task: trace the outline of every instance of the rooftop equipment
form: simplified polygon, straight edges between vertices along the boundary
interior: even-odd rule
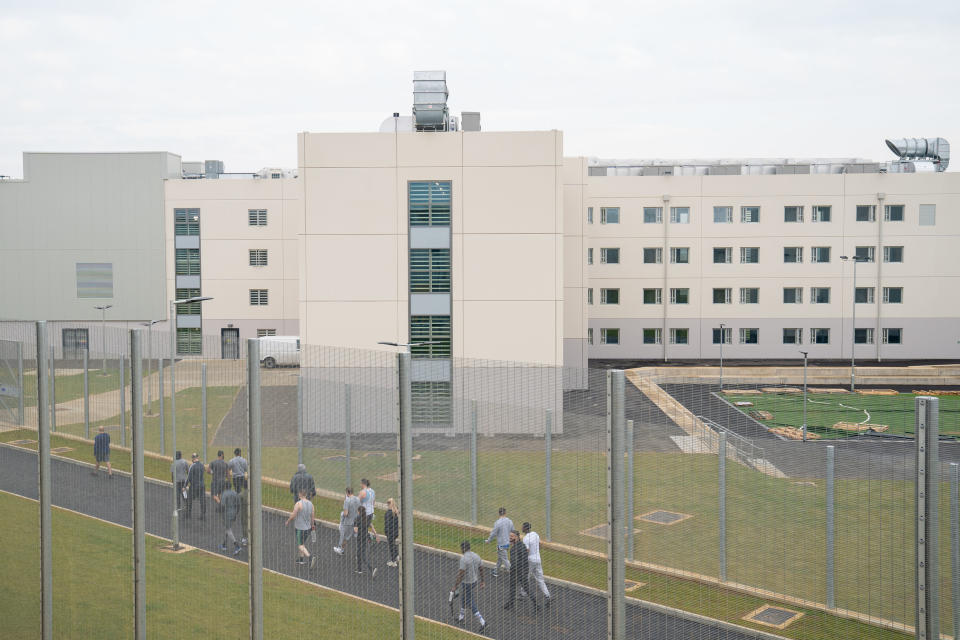
[[[413,111],[414,124],[417,131],[447,131],[451,124],[447,104],[448,94],[445,71],[414,71],[414,89],[413,94],[414,98]]]
[[[902,162],[924,161],[931,162],[937,172],[945,171],[949,165],[950,151],[949,142],[943,138],[906,138],[902,139],[885,140],[886,144],[891,151],[899,157]]]

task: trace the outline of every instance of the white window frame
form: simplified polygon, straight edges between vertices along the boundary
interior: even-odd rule
[[[620,247],[604,247],[600,249],[600,260],[601,264],[620,264]],[[609,256],[608,252],[612,250],[616,251],[617,260],[612,262],[609,261]]]
[[[905,221],[905,205],[901,204],[886,204],[884,207],[884,221],[893,222],[901,222]],[[895,209],[898,213],[898,217],[894,217],[894,213]]]
[[[739,328],[739,344],[759,344],[759,328]],[[756,342],[749,342],[748,339],[751,331],[755,332],[756,338]]]
[[[594,339],[593,328],[588,328],[587,331],[587,340],[589,345],[593,345],[594,343]]]
[[[759,304],[759,287],[740,287],[740,304]],[[747,298],[752,297],[750,296],[755,292],[755,300],[748,300]]]
[[[858,327],[854,329],[854,344],[874,344],[874,329],[869,327]],[[856,331],[864,331],[864,341],[860,342],[856,341]]]
[[[812,208],[812,214],[811,216],[812,222],[830,222],[832,219],[832,205],[814,205]]]
[[[725,288],[721,287],[716,287],[712,289],[712,304],[732,304],[732,288],[728,287]],[[716,291],[724,291],[724,300],[721,302],[717,302],[716,297]]]
[[[718,328],[712,328],[711,337],[712,344],[732,344],[732,328],[728,327]],[[718,331],[720,339],[719,341],[716,339],[718,336]]]
[[[803,304],[803,287],[784,287],[783,290],[783,297],[782,295],[783,304]],[[793,291],[795,299],[793,302],[788,302],[786,299],[786,291]]]
[[[690,292],[689,288],[685,287],[670,288],[670,304],[690,304]],[[681,302],[677,301],[681,294],[681,292],[685,292],[686,300],[687,301]]]
[[[671,264],[690,264],[690,247],[671,247],[670,250]],[[686,253],[686,260],[682,261],[677,259],[684,250]]]
[[[600,328],[601,338],[601,344],[608,345],[620,345],[620,328],[616,327],[611,328]],[[616,331],[616,337],[615,341],[610,341],[611,334],[607,332]]]
[[[821,344],[830,344],[830,328],[824,328],[810,328],[810,345]],[[818,331],[826,331],[826,342],[818,342],[816,338]]]
[[[732,264],[732,247],[713,247],[713,264]],[[721,262],[716,261],[716,250],[723,250],[725,253],[725,260]]]
[[[800,205],[788,205],[784,207],[784,222],[788,224],[803,223],[804,219],[804,207]],[[795,219],[793,220],[788,220],[788,210],[792,209],[793,211]]]
[[[810,263],[826,264],[831,262],[832,254],[832,247],[828,246],[815,246],[811,248]],[[823,260],[821,254],[825,250],[827,260]]]
[[[759,247],[740,247],[740,264],[759,264]],[[749,261],[745,259],[748,251],[752,251],[755,250],[756,256],[756,260],[751,260]]]
[[[642,296],[643,304],[662,304],[662,288],[646,288],[642,289]],[[646,302],[646,291],[655,291],[655,302]]]
[[[882,328],[882,344],[903,344],[903,328],[888,328],[884,327],[886,328]],[[890,342],[890,331],[899,331],[899,340],[896,342]]]
[[[865,263],[871,263],[875,262],[875,246],[857,246],[855,249],[854,255],[858,262]],[[864,255],[861,255],[861,249],[865,249]]]
[[[875,287],[856,287],[854,292],[855,304],[873,304],[875,301]],[[857,300],[857,292],[865,289],[866,293],[866,300]]]
[[[760,219],[760,206],[741,206],[741,223],[759,223]]]
[[[587,207],[587,222],[588,224],[592,224],[594,223],[593,214],[593,207]]]
[[[855,205],[855,222],[876,222],[876,205]],[[862,207],[869,208],[868,212],[868,216],[866,220],[862,220],[857,217],[859,214],[858,210]]]
[[[661,207],[643,207],[643,224],[661,224],[662,220],[663,208]],[[654,220],[648,220],[648,212],[653,212]]]
[[[904,262],[904,246],[894,245],[892,246],[884,246],[884,263],[888,263],[897,264]],[[891,249],[899,249],[900,257],[899,255],[900,260],[891,260]]]
[[[810,304],[829,304],[832,296],[831,291],[831,287],[810,287]],[[822,302],[817,299],[817,293],[824,290],[827,292],[827,302]]]
[[[732,223],[733,219],[733,206],[713,206],[713,223],[726,224]]]
[[[795,345],[803,344],[803,333],[802,328],[788,328],[782,328],[782,344],[797,344]],[[788,331],[793,333],[794,341],[789,343],[786,339]]]
[[[670,212],[670,222],[673,224],[690,224],[691,216],[690,207],[686,206],[681,206],[679,207],[671,207]]]
[[[601,217],[600,224],[620,224],[620,207],[601,207]],[[608,219],[611,217],[609,212],[613,212],[614,211],[616,212],[615,217],[616,219],[612,221]]]
[[[803,246],[791,246],[789,247],[784,247],[784,264],[803,264]],[[791,249],[795,250],[797,259],[794,261],[788,261],[786,258],[786,250]]]
[[[643,328],[641,335],[642,344],[654,344],[658,345],[662,344],[662,328]],[[654,342],[646,342],[646,332],[653,331],[654,333]]]
[[[902,304],[904,296],[904,287],[883,287],[883,303],[888,304]],[[891,292],[898,289],[900,299],[897,301],[891,301],[890,296]]]
[[[600,304],[605,305],[620,305],[620,288],[600,288]],[[609,297],[611,292],[615,292],[616,298],[616,302],[610,302]]]
[[[690,335],[689,328],[670,328],[670,344],[677,345],[690,345]],[[685,337],[683,341],[678,341],[679,335],[680,337],[680,332],[685,332]]]
[[[589,305],[594,305],[593,288],[591,287],[587,289],[587,304]]]
[[[594,263],[594,255],[593,257],[594,252],[593,248],[588,248],[587,251],[587,264],[589,265],[593,265]]]
[[[662,247],[644,247],[643,252],[643,256],[644,264],[662,264],[662,255],[663,251]],[[655,251],[655,262],[648,262],[646,258],[647,258],[647,251]]]

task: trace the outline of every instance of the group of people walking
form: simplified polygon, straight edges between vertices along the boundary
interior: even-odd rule
[[[175,489],[177,510],[184,511],[184,519],[191,519],[194,500],[200,502],[200,519],[204,521],[206,514],[206,474],[211,476],[211,496],[222,515],[223,539],[219,547],[221,551],[238,555],[246,544],[247,518],[248,462],[241,454],[241,448],[235,448],[234,457],[227,461],[222,450],[217,452],[217,457],[208,464],[203,463],[196,452],[192,454],[190,463],[183,459],[181,451],[176,451],[171,471]],[[240,537],[239,542],[233,529],[239,519]]]

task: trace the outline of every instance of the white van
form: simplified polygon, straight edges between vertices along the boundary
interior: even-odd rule
[[[270,368],[281,366],[300,366],[300,339],[296,336],[267,336],[259,338],[260,359],[261,365]]]

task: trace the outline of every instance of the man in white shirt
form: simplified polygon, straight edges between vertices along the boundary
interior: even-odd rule
[[[531,530],[531,526],[529,522],[524,522],[522,526],[522,531],[524,535],[522,540],[528,552],[528,557],[529,573],[542,591],[546,599],[546,606],[550,607],[551,599],[550,593],[545,583],[542,568],[541,558],[539,552],[539,546],[540,540],[539,536],[536,532]]]

